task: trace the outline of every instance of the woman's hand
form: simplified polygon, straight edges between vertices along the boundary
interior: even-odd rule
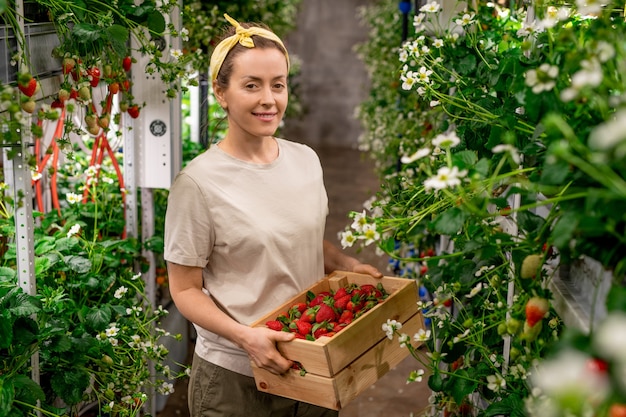
[[[375,278],[382,278],[383,274],[375,267],[374,266],[369,264],[358,263],[353,266],[352,271],[352,272],[370,275]]]
[[[293,333],[273,330],[266,328],[256,328],[248,327],[240,342],[242,347],[248,354],[256,366],[277,375],[281,375],[288,371],[293,365],[293,361],[284,358],[276,348],[276,342],[287,342],[293,340],[295,336]]]

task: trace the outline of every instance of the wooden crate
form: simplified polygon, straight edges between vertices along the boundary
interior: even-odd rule
[[[410,279],[387,277],[376,279],[368,275],[336,271],[255,322],[252,326],[262,326],[296,303],[306,301],[306,292],[334,291],[350,283],[361,285],[382,283],[389,296],[383,303],[379,304],[332,337],[322,337],[314,341],[299,339],[278,343],[278,349],[286,358],[299,362],[307,372],[303,375],[297,370],[291,370],[283,375],[275,375],[252,364],[255,381],[258,389],[265,392],[337,410],[344,407],[359,394],[409,355],[408,349],[400,347],[397,337],[389,341],[381,325],[391,318],[403,324],[402,332],[411,336],[424,327],[423,319],[417,304],[419,297],[416,282]]]

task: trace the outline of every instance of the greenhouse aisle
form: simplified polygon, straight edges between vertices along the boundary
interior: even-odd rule
[[[329,197],[330,213],[327,225],[326,238],[338,244],[337,235],[348,224],[347,213],[362,210],[363,204],[378,188],[378,181],[370,161],[359,151],[343,148],[326,148],[317,150],[324,168],[327,191]],[[418,417],[427,406],[429,393],[425,378],[422,382],[407,384],[406,380],[409,372],[420,368],[419,364],[413,357],[409,357],[402,362],[340,411],[340,417]],[[178,382],[175,386],[175,393],[170,396],[166,404],[157,417],[188,417],[187,398],[187,379]],[[362,260],[377,265],[386,275],[386,259],[379,257],[369,248],[358,253],[349,249],[347,251]]]

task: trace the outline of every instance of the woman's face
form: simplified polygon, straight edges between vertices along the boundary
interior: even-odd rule
[[[254,47],[239,54],[233,59],[233,69],[227,88],[223,89],[214,84],[214,92],[221,106],[227,111],[229,122],[229,135],[239,135],[251,137],[263,137],[272,136],[276,131],[283,117],[288,101],[288,92],[287,85],[288,71],[286,57],[280,50],[273,48],[267,48],[263,49]]]

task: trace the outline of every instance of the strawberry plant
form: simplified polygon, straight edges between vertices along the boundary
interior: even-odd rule
[[[384,301],[389,295],[380,282],[377,286],[367,284],[367,285],[350,284],[333,291],[324,291],[317,293],[308,291],[306,295],[306,302],[300,302],[292,306],[284,313],[272,320],[267,321],[265,325],[272,330],[292,332],[300,339],[315,340],[323,336],[331,337],[346,327],[354,320]]]

